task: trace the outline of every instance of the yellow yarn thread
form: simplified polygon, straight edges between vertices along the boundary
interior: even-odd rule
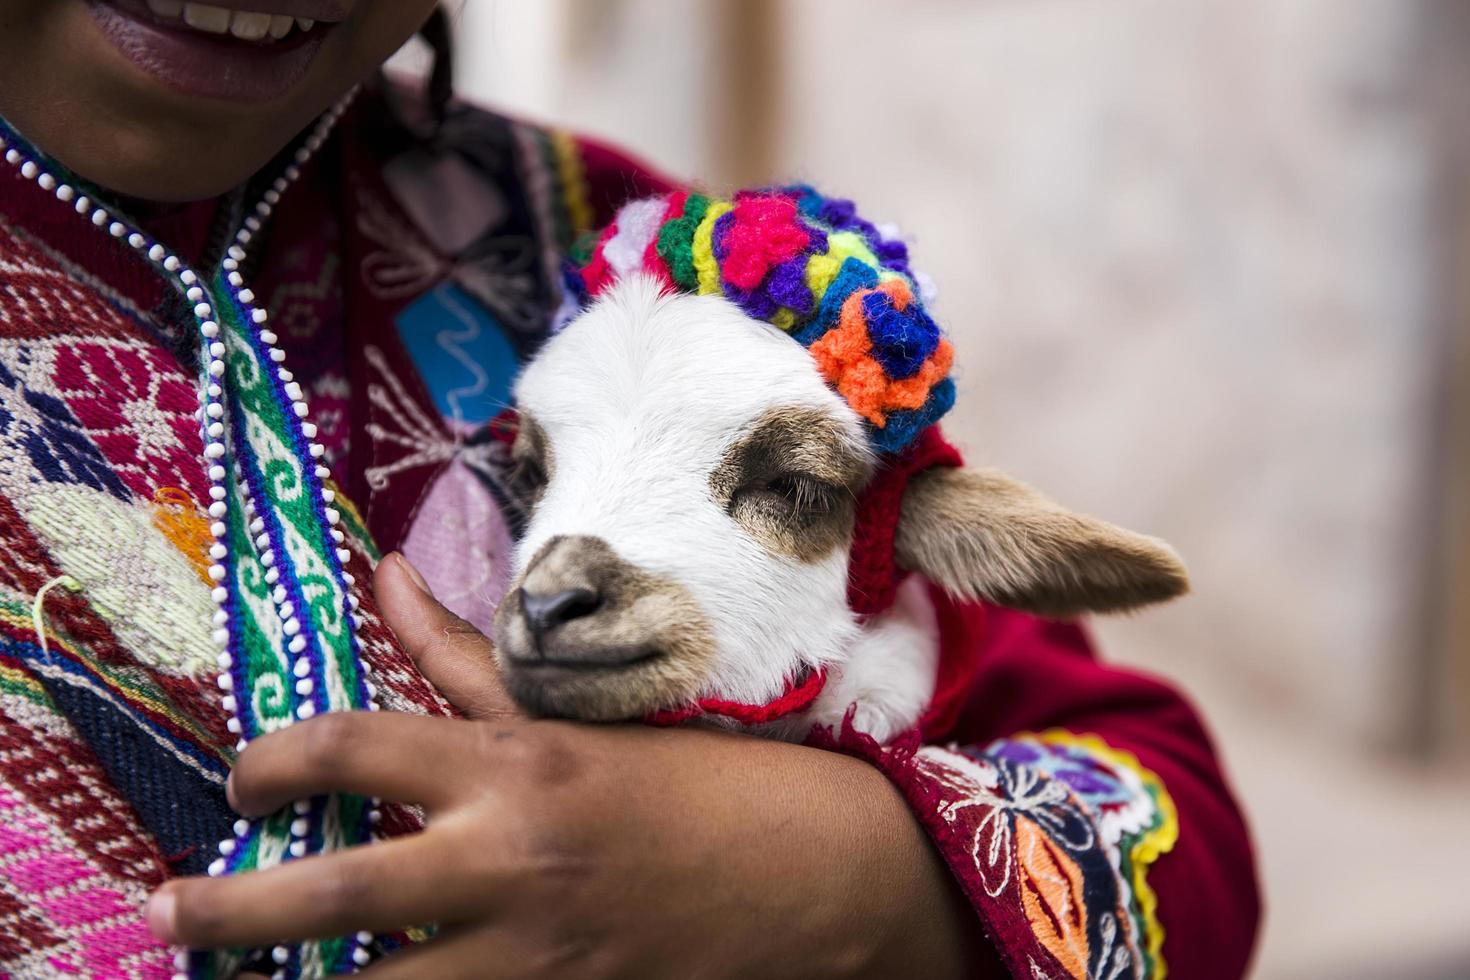
[[[823,297],[848,257],[854,258],[875,269],[881,269],[881,264],[860,234],[849,231],[829,232],[827,253],[811,255],[804,270],[806,283],[813,297]]]
[[[162,714],[171,714],[198,745],[207,746],[221,759],[229,760],[235,756],[233,752],[213,748],[213,737],[188,716],[176,714],[173,704],[154,687],[130,677],[129,672],[105,666],[83,646],[79,646],[63,636],[57,636],[54,646],[68,659],[80,663],[104,678],[107,683],[125,691],[130,698],[150,710]],[[43,602],[45,593],[58,584],[73,592],[86,588],[70,576],[60,576],[45,585],[37,595],[37,603],[32,607],[31,624],[37,633],[43,653],[49,660],[49,645],[37,622],[37,610]],[[37,695],[45,696],[44,686],[29,673],[0,666],[0,679],[28,688]],[[23,628],[26,617],[0,607],[0,623]]]
[[[718,264],[714,255],[712,238],[714,225],[721,216],[733,210],[733,205],[728,202],[714,202],[709,206],[704,217],[696,228],[691,245],[692,260],[696,270],[698,281],[698,291],[699,295],[716,294],[723,292]]]
[[[594,218],[593,210],[588,199],[584,168],[580,151],[575,139],[567,131],[552,131],[549,140],[555,157],[556,169],[562,187],[564,205],[570,222],[573,241],[590,229]]]

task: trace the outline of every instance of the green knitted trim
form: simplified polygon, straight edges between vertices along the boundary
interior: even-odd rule
[[[698,278],[693,259],[692,244],[695,230],[703,219],[711,203],[710,197],[699,194],[689,194],[680,218],[666,222],[660,231],[656,248],[659,255],[665,260],[676,283],[685,289],[694,290],[698,288]]]
[[[236,696],[251,699],[250,708],[257,716],[256,726],[264,733],[288,725],[292,719],[291,699],[287,694],[293,681],[288,665],[277,651],[283,649],[283,635],[279,633],[279,618],[265,616],[272,608],[270,588],[265,581],[265,569],[260,563],[246,523],[244,501],[237,488],[231,487],[232,505],[226,510],[230,553],[236,557],[235,598],[259,613],[237,617],[236,630],[246,676],[246,685]],[[255,691],[279,691],[278,696],[255,697]],[[262,629],[262,624],[269,624],[277,635],[269,636]],[[274,675],[274,682],[264,679]],[[256,865],[242,863],[246,868]]]

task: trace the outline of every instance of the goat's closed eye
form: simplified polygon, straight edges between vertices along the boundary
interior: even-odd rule
[[[776,494],[791,505],[793,509],[805,513],[828,513],[833,509],[836,495],[841,491],[823,482],[801,474],[781,474],[769,481],[765,488],[768,492]]]
[[[771,550],[804,560],[815,560],[844,545],[851,524],[852,500],[848,490],[803,473],[783,472],[749,481],[735,490],[729,498],[728,509],[731,517]]]
[[[741,486],[732,496],[730,506],[732,513],[743,507],[757,507],[768,512],[779,511],[794,517],[805,517],[829,514],[834,510],[843,491],[824,482],[801,473],[782,473]]]

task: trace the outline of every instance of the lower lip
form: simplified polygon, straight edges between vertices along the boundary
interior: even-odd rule
[[[319,25],[310,32],[272,44],[261,44],[160,25],[130,11],[130,0],[91,0],[89,7],[104,34],[120,52],[142,70],[180,92],[196,97],[236,102],[269,102],[283,97],[304,79],[331,25]]]

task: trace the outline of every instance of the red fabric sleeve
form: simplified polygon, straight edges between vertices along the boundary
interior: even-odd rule
[[[588,202],[592,209],[593,227],[600,227],[611,220],[618,208],[627,202],[672,191],[679,187],[680,183],[619,149],[598,141],[579,136],[576,141],[580,151],[587,189]]]
[[[1098,661],[1085,631],[1074,623],[1050,622],[1006,609],[954,602],[933,589],[944,645],[978,645],[978,670],[960,716],[950,730],[933,736],[979,751],[1021,733],[1060,729],[1101,739],[1110,748],[1131,754],[1160,780],[1177,810],[1178,840],[1147,869],[1147,881],[1157,899],[1157,920],[1163,931],[1163,959],[1173,976],[1190,980],[1235,980],[1246,973],[1261,912],[1251,839],[1210,740],[1196,712],[1180,693],[1158,680]],[[954,836],[952,820],[935,839],[972,899],[976,899],[976,837]],[[919,765],[900,781],[910,799],[925,807],[934,807],[936,781]],[[986,905],[996,900],[981,889],[976,905],[1003,954],[1009,953]],[[1013,972],[1023,965],[1008,956]]]

